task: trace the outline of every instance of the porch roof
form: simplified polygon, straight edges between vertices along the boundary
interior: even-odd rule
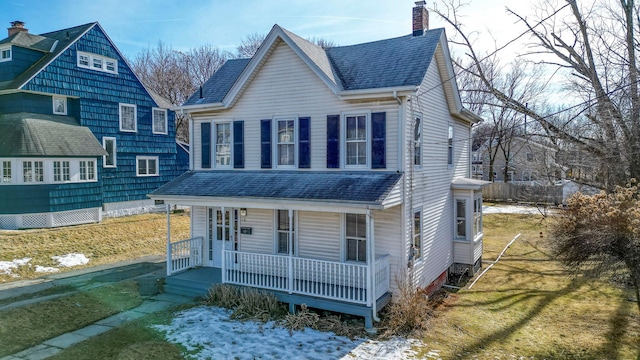
[[[227,171],[190,171],[162,186],[148,196],[153,199],[173,201],[218,200],[265,201],[283,201],[348,205],[360,207],[372,207],[383,208],[397,205],[385,201],[403,175],[396,172],[341,172],[319,171],[297,171],[229,170]]]

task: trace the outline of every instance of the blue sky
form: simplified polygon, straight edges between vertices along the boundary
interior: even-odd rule
[[[9,28],[11,20],[23,20],[30,32],[37,34],[61,29],[91,22],[98,21],[124,55],[131,58],[147,47],[155,47],[159,40],[177,50],[185,51],[202,44],[211,44],[232,52],[246,34],[267,33],[275,23],[303,37],[321,37],[331,40],[340,45],[348,45],[405,35],[411,33],[411,11],[415,1],[407,0],[261,0],[107,0],[99,1],[77,0],[0,0],[0,27]],[[504,18],[504,10],[507,0],[472,0],[465,21],[470,29],[484,31],[491,25],[510,26],[513,21]],[[442,27],[444,23],[432,14],[431,27]]]

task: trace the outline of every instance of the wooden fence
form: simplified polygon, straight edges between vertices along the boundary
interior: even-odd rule
[[[511,183],[495,182],[483,188],[483,200],[488,201],[506,202],[539,203],[552,204],[557,205],[562,203],[563,199],[562,186],[542,185],[516,184]]]

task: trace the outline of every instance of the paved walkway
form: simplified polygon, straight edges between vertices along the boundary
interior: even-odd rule
[[[128,279],[135,279],[139,281],[142,295],[144,284],[150,283],[152,288],[157,278],[164,277],[165,272],[163,263],[154,258],[141,258],[136,260],[67,272],[61,274],[49,275],[35,280],[19,281],[0,285],[0,299],[10,298],[41,291],[54,286],[71,285],[77,289],[86,289],[91,287],[104,285]],[[165,293],[150,295],[140,306],[108,317],[83,328],[55,337],[35,346],[19,352],[2,358],[0,360],[14,360],[21,359],[36,360],[45,359],[56,354],[61,351],[80,342],[109,331],[126,323],[152,313],[162,311],[170,307],[193,302],[193,298]],[[13,302],[0,308],[0,309],[23,306],[32,303],[49,300],[55,297],[69,295],[65,293]]]

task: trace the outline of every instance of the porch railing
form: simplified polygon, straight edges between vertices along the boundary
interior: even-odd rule
[[[223,259],[224,263],[222,278],[224,283],[228,283],[306,295],[361,304],[368,304],[367,264],[334,262],[296,257],[228,251],[224,251]],[[388,256],[376,258],[373,283],[377,286],[375,293],[377,299],[389,290],[389,265]]]
[[[191,268],[198,266],[202,266],[203,262],[202,254],[203,244],[203,237],[196,237],[189,239],[183,240],[171,243],[167,250],[168,251],[167,258],[169,260],[167,263],[167,274],[169,275]]]

